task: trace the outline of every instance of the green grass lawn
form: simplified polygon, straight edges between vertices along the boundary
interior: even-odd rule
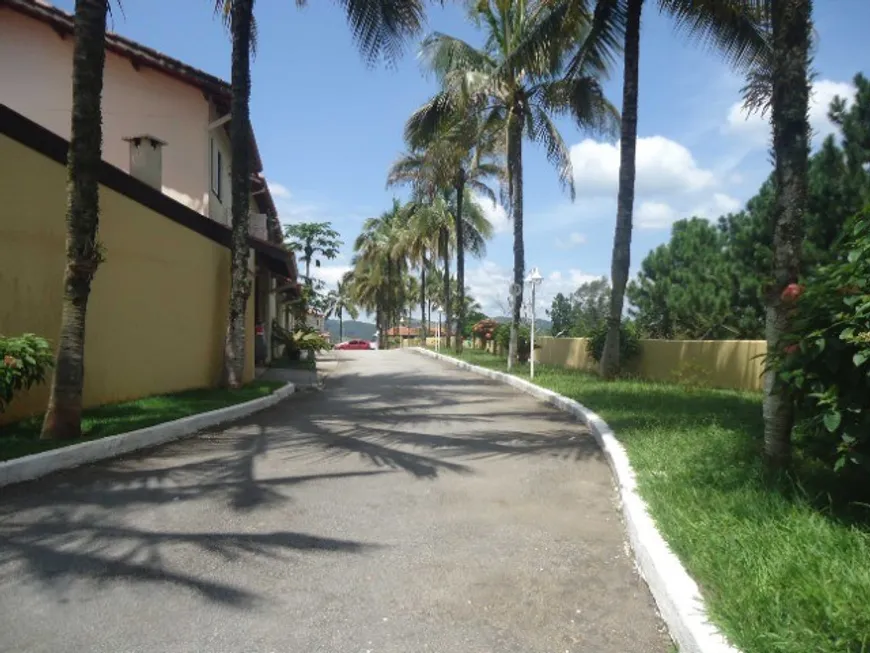
[[[847,503],[842,481],[826,469],[799,456],[793,475],[771,479],[760,466],[762,427],[760,394],[694,388],[630,380],[607,383],[588,373],[536,365],[536,383],[572,398],[603,416],[625,447],[638,478],[639,489],[662,533],[703,591],[712,619],[743,653],[870,653],[870,504]],[[504,361],[482,351],[466,351],[461,357],[474,364],[505,371]],[[528,365],[516,370],[516,374],[528,377]]]
[[[284,384],[280,382],[256,381],[235,390],[213,389],[203,389],[150,397],[128,402],[107,405],[85,410],[82,421],[83,438],[69,441],[44,441],[39,439],[42,417],[38,416],[10,424],[0,426],[0,460],[7,460],[59,447],[127,432],[199,413],[218,409],[269,395]]]

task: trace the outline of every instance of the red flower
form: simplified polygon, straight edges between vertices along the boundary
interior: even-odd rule
[[[797,353],[800,349],[798,344],[791,344],[784,347],[784,352],[789,355]]]
[[[781,298],[785,301],[793,301],[797,300],[804,291],[804,287],[796,283],[791,283],[782,291]]]
[[[6,367],[15,368],[18,366],[18,360],[14,357],[10,355],[5,355],[3,361],[3,362]]]

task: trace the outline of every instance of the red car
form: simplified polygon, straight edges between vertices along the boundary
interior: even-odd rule
[[[336,350],[369,350],[373,349],[370,342],[363,340],[352,340],[338,344],[333,348]]]

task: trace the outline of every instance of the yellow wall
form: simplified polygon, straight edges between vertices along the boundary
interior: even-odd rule
[[[229,250],[114,191],[101,186],[100,238],[106,249],[107,260],[96,272],[87,313],[84,403],[89,406],[216,384],[220,375],[226,319],[229,277]],[[56,342],[59,333],[64,263],[65,170],[62,165],[0,134],[0,176],[4,187],[0,211],[0,333],[11,335],[32,332]],[[15,399],[0,419],[7,421],[44,410],[48,391],[47,384]],[[245,378],[253,378],[253,309],[249,303]]]
[[[766,352],[766,343],[762,341],[686,341],[642,340],[640,354],[626,371],[650,380],[684,383],[720,388],[747,390],[762,390],[762,380],[763,356]],[[595,363],[586,352],[586,338],[554,338],[546,337],[541,339],[542,348],[537,351],[537,361],[544,364],[580,369],[595,369]]]

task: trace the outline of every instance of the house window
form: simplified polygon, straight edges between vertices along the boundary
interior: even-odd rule
[[[222,198],[222,179],[223,169],[222,154],[214,139],[210,139],[210,150],[211,190],[215,197],[220,201]]]

